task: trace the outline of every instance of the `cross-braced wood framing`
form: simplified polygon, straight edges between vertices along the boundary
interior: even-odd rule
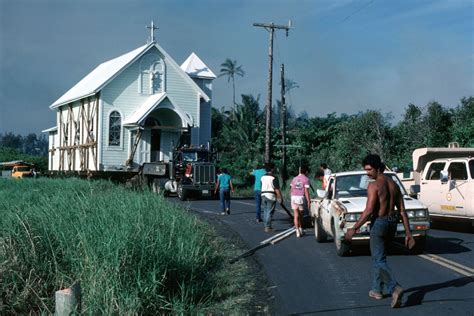
[[[79,105],[74,107],[73,104],[69,104],[59,110],[59,145],[57,149],[59,150],[59,171],[98,171],[98,157],[97,153],[98,149],[98,143],[96,139],[98,128],[98,119],[99,93],[93,97],[89,97],[81,100]],[[90,165],[91,157],[93,166]]]
[[[131,166],[133,163],[133,159],[136,152],[136,150],[140,142],[142,134],[142,129],[138,129],[137,134],[131,149],[129,159],[127,159],[126,164],[127,166]]]
[[[86,171],[97,170],[97,142],[95,136],[94,130],[96,127],[97,120],[98,106],[98,97],[97,95],[94,101],[89,96],[87,99],[87,105],[86,107],[83,99],[81,104],[82,108],[81,117],[83,128],[82,141],[80,146],[81,160],[80,171]],[[92,170],[89,165],[90,157],[91,155],[94,166]]]

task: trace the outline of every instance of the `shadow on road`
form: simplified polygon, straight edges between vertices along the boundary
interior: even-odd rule
[[[441,283],[437,283],[410,288],[404,291],[406,299],[406,302],[400,307],[403,308],[420,305],[423,303],[436,302],[465,302],[474,301],[474,297],[452,299],[424,300],[424,298],[427,293],[436,291],[445,288],[456,287],[458,288],[474,282],[474,277],[463,277],[460,278]],[[352,311],[356,310],[360,311],[377,308],[384,306],[387,306],[387,302],[383,304],[360,306],[354,307],[330,308],[294,313],[290,315],[320,314],[326,314],[331,312]]]
[[[465,241],[461,239],[457,238],[437,238],[428,236],[425,251],[432,254],[454,254],[468,252],[472,251],[471,249],[464,246]]]
[[[453,287],[458,288],[474,282],[474,277],[462,277],[460,278],[440,283],[436,283],[407,289],[404,292],[405,294],[410,293],[407,298],[407,300],[403,306],[406,307],[418,305],[422,304],[424,298],[427,293],[439,290],[444,288],[448,288]],[[462,301],[474,301],[474,296],[466,299],[459,299]]]
[[[451,220],[451,221],[440,219],[432,219],[431,228],[434,229],[446,231],[450,231],[464,233],[474,233],[474,227],[470,222],[460,221],[455,221]]]

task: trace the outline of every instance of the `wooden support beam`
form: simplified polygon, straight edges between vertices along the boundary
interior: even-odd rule
[[[80,282],[76,282],[69,288],[57,291],[56,290],[55,297],[55,315],[60,316],[66,316],[73,315],[81,313],[81,289]]]

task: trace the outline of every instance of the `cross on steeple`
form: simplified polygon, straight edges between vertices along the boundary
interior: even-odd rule
[[[152,19],[150,26],[146,26],[149,30],[150,28],[150,37],[148,41],[148,43],[155,42],[154,31],[158,29],[159,28],[154,25],[154,21]]]

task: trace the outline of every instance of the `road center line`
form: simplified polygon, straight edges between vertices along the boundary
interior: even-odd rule
[[[232,200],[232,203],[238,203],[251,206],[255,206],[255,203],[244,202],[242,201]],[[276,210],[277,212],[282,214],[286,214],[287,213],[283,211],[283,210],[275,208],[275,212]],[[263,209],[262,207],[262,211],[263,213]]]
[[[425,253],[417,256],[429,261],[444,267],[456,272],[464,276],[470,277],[474,277],[474,269],[453,261],[447,259],[433,254]],[[233,202],[251,206],[256,205],[253,203],[238,201],[234,200]],[[282,214],[285,213],[281,210],[277,210]]]
[[[474,276],[474,269],[470,268],[458,263],[452,261],[432,254],[426,253],[425,254],[421,254],[417,256],[420,257],[424,259],[442,266],[454,271],[460,274],[465,276],[470,277]]]

